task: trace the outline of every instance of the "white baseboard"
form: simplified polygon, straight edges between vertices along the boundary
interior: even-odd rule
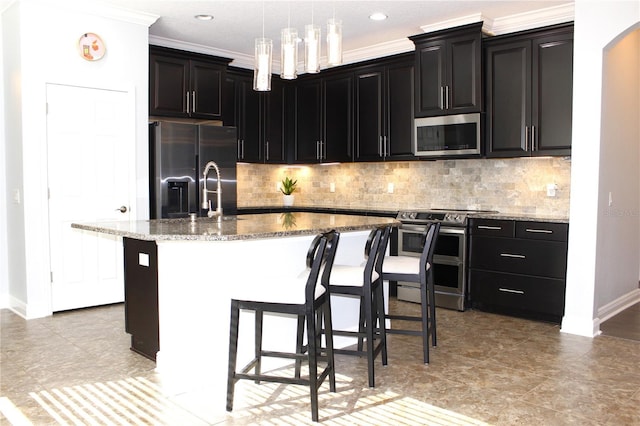
[[[563,318],[560,331],[564,333],[573,334],[588,337],[594,337],[600,334],[599,326],[600,322],[598,318],[593,318],[573,317],[565,315]]]
[[[628,293],[599,308],[597,312],[597,315],[601,323],[612,317],[631,306],[639,302],[640,302],[640,287],[639,289],[635,289]]]

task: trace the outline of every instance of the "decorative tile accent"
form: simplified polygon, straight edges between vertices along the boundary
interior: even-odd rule
[[[459,209],[488,209],[516,215],[569,217],[571,160],[559,157],[484,159],[466,159],[426,161],[364,163],[348,163],[332,165],[289,166],[279,165],[239,164],[237,172],[238,180],[238,207],[282,206],[282,193],[277,190],[277,185],[286,175],[298,181],[298,190],[294,193],[296,206],[353,208],[358,209],[429,209],[436,208]],[[547,197],[546,185],[554,182],[558,188],[555,197]],[[331,183],[335,184],[335,192],[330,192]],[[388,192],[389,184],[393,184],[393,193]]]

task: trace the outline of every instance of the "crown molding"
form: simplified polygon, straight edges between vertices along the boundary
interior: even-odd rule
[[[252,56],[241,53],[199,44],[187,42],[151,35],[149,35],[149,44],[154,45],[182,50],[192,52],[227,58],[232,59],[231,65],[242,68],[253,68],[254,64],[254,57]]]
[[[488,34],[494,35],[498,35],[562,23],[574,21],[575,15],[575,3],[568,3],[570,4],[561,5],[524,13],[493,19],[493,25]]]
[[[432,24],[421,26],[421,30],[426,33],[447,29],[455,27],[479,22],[483,22],[482,32],[488,33],[491,29],[493,25],[493,19],[478,13],[439,22]]]
[[[478,22],[483,22],[482,31],[489,35],[499,35],[556,24],[573,21],[575,14],[575,3],[569,3],[563,5],[555,6],[528,12],[496,18],[491,18],[480,13],[457,18],[432,24],[421,26],[421,30],[426,33]]]

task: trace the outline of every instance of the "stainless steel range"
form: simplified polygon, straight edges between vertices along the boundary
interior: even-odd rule
[[[400,211],[396,217],[402,224],[398,230],[398,254],[419,257],[422,251],[424,237],[428,223],[440,222],[441,224],[435,249],[433,262],[436,299],[436,306],[464,311],[467,294],[467,279],[466,275],[467,255],[467,226],[468,216],[473,213],[497,213],[494,211],[433,209],[426,211]],[[414,283],[398,282],[397,297],[402,300],[420,303],[420,297],[418,285]]]

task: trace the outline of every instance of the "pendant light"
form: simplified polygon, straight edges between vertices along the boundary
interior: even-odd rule
[[[321,31],[319,26],[313,24],[313,1],[312,4],[312,20],[311,24],[305,26],[305,71],[308,73],[316,73],[320,72],[320,63]]]
[[[298,46],[298,36],[297,29],[290,27],[290,5],[289,3],[288,20],[287,28],[281,29],[281,69],[280,78],[290,80],[297,78]]]
[[[342,21],[335,19],[335,6],[334,4],[333,13],[333,18],[330,18],[327,23],[327,58],[329,67],[330,66],[342,65]]]
[[[256,91],[271,91],[271,85],[272,55],[273,45],[272,40],[264,37],[264,0],[263,0],[262,9],[262,38],[255,38],[255,57],[254,70],[253,89]]]

